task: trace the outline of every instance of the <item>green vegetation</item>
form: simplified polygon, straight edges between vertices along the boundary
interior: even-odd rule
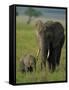
[[[31,22],[32,16],[37,17],[42,15],[42,13],[41,12],[34,9],[30,7],[26,9],[28,10],[25,11],[25,14],[29,17],[27,23],[28,24]]]
[[[53,73],[49,72],[48,67],[47,65],[46,71],[41,71],[40,68],[40,58],[37,62],[37,69],[35,73],[35,71],[31,73],[30,72],[26,73],[21,73],[19,70],[19,62],[20,58],[26,54],[30,53],[34,55],[36,58],[36,53],[38,48],[37,39],[35,31],[34,25],[30,24],[18,23],[17,21],[16,26],[16,83],[26,83],[39,82],[43,82],[58,81],[65,81],[66,79],[66,44],[64,44],[64,46],[62,50],[60,67],[58,67],[56,71]]]

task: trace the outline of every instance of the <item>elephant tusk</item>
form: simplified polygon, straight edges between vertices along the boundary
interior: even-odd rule
[[[47,59],[48,59],[50,54],[50,50],[48,49]]]
[[[37,55],[37,59],[38,61],[39,52],[40,54],[40,49],[38,49],[37,52],[36,57]],[[50,54],[50,50],[48,48],[47,59],[48,59]]]

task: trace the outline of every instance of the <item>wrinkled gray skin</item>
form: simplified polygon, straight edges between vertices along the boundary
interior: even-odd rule
[[[54,71],[56,68],[56,66],[59,66],[60,62],[61,51],[64,43],[64,29],[62,25],[60,24],[62,23],[49,21],[43,24],[41,21],[39,21],[36,23],[37,31],[36,30],[39,41],[39,44],[40,48],[39,49],[41,57],[41,68],[42,70],[44,66],[46,69],[46,59],[48,62],[49,70]],[[49,56],[48,54],[49,51]]]
[[[36,71],[36,61],[35,57],[29,54],[27,55],[26,55],[20,59],[20,70],[23,72],[31,72],[35,69]]]

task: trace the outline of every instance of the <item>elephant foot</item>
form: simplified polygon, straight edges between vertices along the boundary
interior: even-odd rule
[[[53,73],[56,69],[56,65],[54,63],[52,66],[52,71]]]

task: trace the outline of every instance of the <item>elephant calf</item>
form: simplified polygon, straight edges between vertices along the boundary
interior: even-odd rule
[[[30,54],[26,55],[22,58],[20,60],[20,70],[23,72],[29,72],[27,71],[31,72],[35,69],[36,71],[36,60],[34,56],[32,55],[28,55]]]

